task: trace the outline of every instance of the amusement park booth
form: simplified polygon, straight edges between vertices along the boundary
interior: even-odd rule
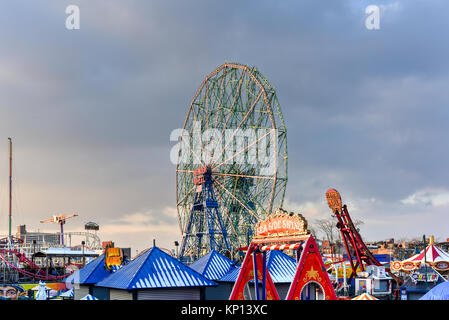
[[[296,260],[281,251],[268,251],[266,255],[266,265],[280,299],[286,299],[290,285],[294,278],[296,270]],[[226,299],[229,297],[233,285],[236,281],[240,271],[240,266],[227,274],[218,281],[220,283],[224,283],[228,284],[229,288]],[[255,288],[253,279],[247,284],[251,293]]]
[[[79,300],[88,294],[92,294],[102,300],[108,300],[107,292],[103,290],[99,290],[93,286],[99,281],[110,275],[110,271],[105,268],[105,260],[104,255],[99,256],[99,257],[85,265],[84,267],[76,271],[71,275],[67,278],[66,283],[72,283],[74,286],[74,299]]]
[[[221,278],[229,274],[235,274],[239,269],[236,263],[230,260],[215,250],[211,251],[188,266],[208,279],[217,283],[217,286],[205,287],[205,294],[204,296],[205,300],[226,300],[228,299],[232,289],[233,281],[221,281]]]
[[[377,266],[371,265],[367,266],[365,272],[359,272],[358,276],[355,280],[355,291],[356,295],[367,293],[377,298],[382,297],[389,297],[392,293],[393,281],[394,279],[387,274],[384,266]]]
[[[337,300],[336,295],[327,273],[317,244],[313,236],[307,229],[307,222],[302,215],[289,212],[279,208],[265,219],[257,223],[255,235],[248,248],[237,278],[230,296],[230,300],[280,300],[280,295],[274,284],[273,279],[267,266],[267,256],[268,252],[290,250],[296,258],[294,275],[286,296],[285,300]]]
[[[437,285],[446,281],[440,273],[431,266],[423,266],[418,269],[412,272],[409,276],[405,283],[400,287],[401,296],[401,300],[418,300]]]
[[[208,279],[196,271],[185,265],[173,257],[157,247],[152,247],[139,255],[126,265],[96,284],[95,286],[107,289],[109,293],[110,300],[204,300],[205,287],[216,286],[215,282]]]
[[[75,284],[74,297],[75,300],[80,300],[88,294],[92,295],[100,300],[109,300],[109,292],[107,289],[100,287],[96,287],[95,284],[114,273],[125,265],[129,261],[123,257],[122,249],[114,247],[111,245],[107,245],[103,254],[94,260],[90,262],[67,278],[66,282]]]

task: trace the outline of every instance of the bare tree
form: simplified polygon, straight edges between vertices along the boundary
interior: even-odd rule
[[[336,248],[336,252],[332,251],[332,256],[335,253],[340,253],[340,250],[343,246],[343,242],[340,231],[337,227],[337,219],[334,215],[327,219],[319,219],[315,220],[315,225],[319,232],[321,237],[322,237],[328,241],[331,248]],[[358,233],[360,229],[359,227],[365,223],[361,220],[353,220],[353,224]]]

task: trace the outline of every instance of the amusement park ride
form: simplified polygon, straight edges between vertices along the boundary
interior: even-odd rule
[[[326,192],[326,196],[329,207],[338,221],[337,225],[344,243],[348,258],[352,271],[351,275],[347,280],[348,284],[357,274],[358,267],[363,273],[367,266],[382,266],[382,264],[377,260],[364,243],[359,233],[355,227],[349,214],[346,204],[342,206],[342,201],[340,193],[334,189],[330,189]],[[390,277],[391,277],[399,284],[403,282],[403,281],[389,270],[386,270]]]
[[[288,295],[287,299],[302,299],[311,291],[302,291],[309,276],[317,279],[314,285],[320,287],[325,299],[335,299],[336,297],[314,238],[305,229],[301,231],[282,230],[275,236],[271,233],[267,236],[260,232],[266,216],[271,222],[273,209],[282,207],[287,180],[287,132],[275,91],[257,69],[235,63],[225,63],[206,77],[191,102],[180,138],[176,174],[178,221],[183,236],[178,259],[189,264],[211,250],[215,250],[236,259],[233,253],[247,249],[240,275],[230,299],[239,299],[243,297],[243,288],[252,278],[256,285],[261,281],[262,293],[257,290],[257,298],[279,299],[265,265],[265,253],[269,250],[282,250],[287,247],[296,251],[298,266],[297,274]],[[363,271],[366,265],[381,265],[366,247],[351,220],[346,205],[342,207],[338,192],[332,189],[326,194],[331,208],[339,221],[337,226],[342,234],[354,277],[358,267]],[[265,163],[244,161],[256,155],[272,155],[268,162],[275,167],[271,171],[264,170]],[[255,139],[239,143],[234,139],[255,128],[263,134],[255,134]],[[209,135],[210,130],[218,130],[219,140]],[[283,214],[281,220],[287,224],[290,218]],[[255,236],[253,226],[257,223],[258,227]],[[258,147],[255,152],[251,147]]]
[[[225,63],[206,77],[192,100],[183,127],[184,134],[179,138],[179,148],[176,174],[178,222],[183,236],[179,256],[182,262],[192,262],[209,251],[215,250],[229,256],[239,247],[248,246],[253,236],[253,227],[255,223],[266,216],[274,208],[282,206],[287,180],[287,133],[275,91],[256,68],[234,63]],[[208,134],[216,131],[216,136]]]

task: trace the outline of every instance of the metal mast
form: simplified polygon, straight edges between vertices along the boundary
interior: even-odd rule
[[[9,245],[11,248],[12,241],[12,237],[11,239],[12,233],[12,140],[9,136],[8,141],[9,139],[9,238],[8,236],[9,241]]]

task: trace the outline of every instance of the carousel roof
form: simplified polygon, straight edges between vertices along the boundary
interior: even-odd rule
[[[431,242],[427,247],[424,254],[424,250],[423,249],[420,253],[413,256],[403,261],[406,262],[425,262],[425,261],[434,263],[438,262],[443,261],[449,262],[449,254],[444,251],[441,249],[435,246]]]

